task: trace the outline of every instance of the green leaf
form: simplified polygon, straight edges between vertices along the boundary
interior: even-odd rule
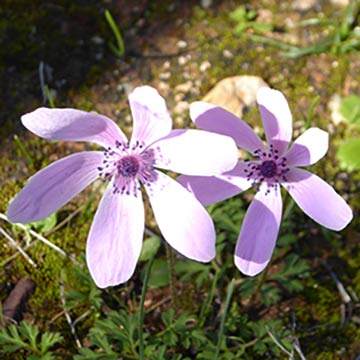
[[[347,123],[352,124],[359,126],[360,126],[360,97],[359,97],[355,95],[351,95],[347,97],[346,97],[341,100],[340,107],[339,111],[344,118]]]
[[[37,232],[41,233],[45,233],[51,230],[56,226],[57,222],[57,217],[56,213],[54,213],[42,220],[35,222],[31,223],[31,225]]]
[[[46,332],[42,334],[40,348],[41,346],[41,354],[45,354],[48,350],[48,349],[54,345],[58,342],[62,340],[64,338],[58,333],[52,333]]]
[[[24,321],[22,321],[19,328],[21,333],[22,334],[29,340],[30,346],[32,350],[37,351],[38,349],[37,342],[37,338],[39,334],[39,330],[37,326],[33,326],[33,325]]]
[[[142,261],[147,261],[151,259],[152,257],[156,255],[161,244],[160,238],[156,236],[152,237],[149,237],[144,241],[142,249],[139,260]]]
[[[12,323],[8,328],[4,328],[0,329],[0,341],[1,349],[0,351],[3,353],[8,353],[15,352],[20,349],[22,348],[26,348],[27,344],[22,340],[16,326]]]
[[[163,287],[168,285],[170,281],[169,277],[167,260],[162,259],[155,259],[152,266],[150,273],[150,275],[148,285],[151,288],[158,288]]]
[[[234,33],[238,35],[242,34],[249,26],[247,23],[238,23],[234,29]]]
[[[279,237],[279,238],[277,241],[277,246],[282,247],[286,247],[296,242],[297,240],[297,238],[295,234],[293,233],[287,233],[283,235]]]
[[[255,22],[250,26],[257,32],[265,32],[272,31],[273,27],[273,25],[269,23],[261,22]]]
[[[229,15],[230,19],[237,22],[246,22],[247,18],[246,15],[246,11],[245,6],[241,6],[236,9],[237,10],[232,11]]]
[[[165,311],[161,314],[161,318],[163,322],[166,327],[171,327],[169,326],[173,323],[175,314],[174,309],[170,308],[169,309]]]
[[[359,170],[360,168],[360,159],[359,155],[360,151],[360,139],[358,138],[354,138],[356,139],[351,139],[343,142],[339,147],[339,149],[337,155],[338,158],[342,167],[346,168],[351,171],[354,170]]]

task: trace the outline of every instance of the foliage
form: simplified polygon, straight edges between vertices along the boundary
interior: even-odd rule
[[[50,348],[62,340],[62,336],[58,333],[44,332],[41,335],[39,328],[35,325],[22,321],[19,325],[11,324],[6,327],[0,329],[0,353],[13,356],[12,359],[19,359],[25,357],[30,360],[51,360],[55,358]]]
[[[253,21],[257,13],[253,10],[248,10],[243,6],[239,8],[230,14],[230,18],[238,23],[234,30],[235,34],[245,36],[254,41],[274,46],[283,50],[282,56],[289,58],[296,58],[313,54],[319,54],[328,52],[339,55],[354,51],[360,50],[360,34],[358,29],[360,10],[360,6],[357,0],[350,0],[341,17],[332,19],[316,18],[307,19],[295,24],[294,28],[320,27],[326,29],[328,35],[314,44],[305,47],[297,46],[275,39],[263,35],[260,33],[274,29],[274,24]],[[255,33],[247,31],[250,27]]]
[[[261,33],[273,30],[273,25],[269,23],[261,22],[256,21],[257,14],[255,10],[249,10],[244,6],[240,6],[229,14],[230,19],[237,23],[234,29],[235,34],[239,35],[249,29],[253,29],[256,33],[257,32]]]
[[[297,339],[307,359],[343,359],[357,357],[360,332],[358,327],[360,282],[359,257],[359,221],[356,217],[349,229],[339,233],[325,232],[292,209],[282,226],[275,253],[266,273],[253,278],[242,276],[233,264],[233,252],[244,215],[251,196],[247,194],[208,207],[217,229],[217,258],[209,264],[201,264],[175,256],[174,279],[170,280],[162,242],[156,236],[145,239],[140,261],[133,277],[127,284],[109,289],[97,289],[84,266],[75,266],[44,244],[32,240],[33,246],[25,249],[38,265],[37,270],[33,268],[1,237],[1,258],[8,261],[1,270],[1,300],[5,298],[18,278],[31,277],[38,286],[26,307],[24,315],[36,325],[10,325],[0,330],[1,347],[17,350],[2,353],[5,359],[25,358],[130,359],[140,358],[140,339],[142,333],[145,359],[212,359],[219,348],[219,359],[302,359],[296,347]],[[130,40],[126,49],[128,56],[111,63],[115,56],[104,53],[105,64],[94,59],[113,35],[113,46],[118,47],[116,35],[104,18],[104,4],[95,1],[85,2],[62,1],[39,6],[39,1],[5,0],[0,23],[2,64],[9,63],[8,75],[21,68],[17,78],[9,82],[5,75],[2,100],[9,98],[10,104],[2,102],[2,115],[18,125],[19,114],[41,105],[37,68],[41,59],[54,67],[54,80],[48,84],[63,94],[55,105],[77,107],[100,111],[104,106],[125,124],[123,95],[113,84],[158,81],[164,61],[170,64],[170,89],[188,80],[201,83],[200,89],[186,95],[185,101],[197,100],[220,79],[232,75],[259,75],[271,86],[286,91],[296,112],[295,129],[306,127],[311,122],[326,129],[329,115],[326,104],[329,96],[358,82],[357,60],[358,18],[354,0],[339,17],[335,7],[322,8],[323,18],[315,9],[300,15],[308,18],[291,29],[283,26],[283,11],[292,2],[285,2],[281,9],[253,1],[230,14],[226,3],[205,9],[195,6],[194,14],[185,19],[177,7],[172,13],[168,8],[172,1],[154,2],[156,14],[146,10],[144,17],[145,27],[138,27],[132,17],[130,28],[121,23],[125,40],[134,29],[138,39],[150,28],[155,49],[146,42],[144,47],[134,53]],[[18,140],[9,145],[6,141],[13,127],[2,126],[3,149],[0,170],[2,212],[6,211],[8,201],[19,189],[26,177],[70,150],[60,144],[27,137],[17,128]],[[332,143],[340,143],[338,157],[345,170],[357,170],[358,138],[358,97],[343,98],[340,110],[348,124],[338,126],[332,136]],[[192,60],[182,68],[178,56],[162,58],[161,44],[155,34],[163,31],[153,19],[161,12],[168,22],[184,21],[183,31],[198,45],[188,50]],[[48,238],[86,264],[83,254],[86,238],[95,209],[91,204]],[[330,151],[319,170],[341,190],[356,212],[359,207],[359,175],[357,171],[340,173],[333,160],[334,151]],[[42,234],[53,229],[88,200],[86,194],[52,217],[29,227]],[[148,263],[155,256],[144,303],[144,321],[140,330],[139,298]],[[308,48],[278,41],[298,31],[306,33],[313,42]],[[329,262],[351,300],[344,304],[332,277],[321,264],[324,260]],[[66,310],[76,322],[75,331],[83,347],[78,349],[64,315]],[[261,24],[260,11],[266,5],[274,15],[274,23]],[[228,311],[224,311],[231,278],[236,280]],[[251,125],[258,126],[258,112],[250,110],[246,115]],[[161,56],[153,63],[137,54],[151,54],[155,50]],[[211,63],[211,68],[199,74],[198,65],[205,60]],[[60,302],[59,279],[64,281],[65,305]],[[105,38],[105,45],[95,45],[91,39],[95,35]],[[101,75],[100,86],[92,87],[98,79],[92,75],[94,66]],[[25,242],[21,231],[13,237],[22,246]],[[319,104],[311,115],[316,93],[320,95]],[[278,47],[292,59],[278,57]],[[175,288],[177,302],[171,299],[171,286]],[[119,8],[111,5],[111,14],[119,14]],[[41,355],[43,341],[49,348]],[[132,74],[124,73],[124,68],[131,68]],[[76,36],[67,36],[70,27]],[[326,56],[310,56],[324,51]],[[81,84],[67,92],[65,88]],[[179,94],[170,90],[168,97]],[[223,321],[222,337],[218,332]],[[35,340],[36,352],[30,342]],[[17,41],[6,41],[14,36]],[[234,28],[239,36],[233,37]],[[321,86],[316,82],[319,75]]]
[[[351,171],[360,169],[360,159],[358,155],[360,150],[360,137],[358,136],[342,141],[340,144],[337,155],[341,165],[345,168]],[[360,130],[360,97],[355,95],[351,95],[342,99],[340,105],[340,112],[347,124],[354,127],[358,130]]]
[[[116,44],[115,46],[112,42],[108,42],[111,49],[116,56],[121,57],[125,55],[125,47],[124,43],[123,38],[119,29],[109,10],[105,10],[105,17],[116,39]]]

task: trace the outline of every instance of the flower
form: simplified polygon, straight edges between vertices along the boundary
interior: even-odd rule
[[[133,274],[141,250],[144,227],[144,209],[140,184],[144,186],[152,207],[156,221],[166,241],[175,249],[186,257],[203,262],[210,261],[215,255],[215,230],[211,218],[196,198],[173,179],[155,168],[160,168],[190,175],[212,175],[232,169],[237,162],[238,152],[236,145],[230,137],[199,130],[172,130],[172,121],[163,98],[152,87],[144,86],[135,89],[128,97],[134,122],[132,136],[129,142],[119,127],[107,117],[74,109],[54,109],[40,108],[21,117],[23,125],[37,135],[46,139],[93,142],[105,147],[104,151],[85,151],[70,155],[51,164],[34,175],[11,203],[7,211],[8,220],[25,223],[43,219],[65,204],[96,179],[101,178],[109,183],[99,205],[88,236],[86,251],[87,264],[95,283],[101,288],[126,282]]]
[[[253,160],[239,160],[234,169],[219,176],[204,177],[180,176],[177,180],[195,194],[202,204],[207,205],[233,196],[257,184],[257,192],[246,213],[235,249],[235,263],[239,270],[245,274],[253,276],[262,271],[270,261],[278,234],[282,215],[282,200],[279,184],[286,189],[304,213],[323,226],[333,230],[341,230],[352,220],[352,210],[334,189],[320,178],[306,170],[297,168],[314,164],[325,155],[328,149],[328,133],[317,128],[310,128],[297,138],[288,150],[292,134],[292,117],[287,101],[280,91],[263,87],[258,90],[257,99],[268,146],[265,146],[261,140],[247,124],[222,108],[203,102],[196,102],[190,105],[190,114],[197,126],[203,129],[233,137],[237,145],[253,155]]]

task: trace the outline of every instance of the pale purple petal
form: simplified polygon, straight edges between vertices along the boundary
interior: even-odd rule
[[[255,196],[248,209],[244,219],[239,237],[236,245],[235,256],[235,264],[242,273],[252,276],[256,275],[264,269],[270,260],[275,246],[281,221],[282,207],[282,203],[280,187],[272,188],[270,193],[266,194],[266,183],[263,183]]]
[[[155,166],[161,168],[188,175],[204,175],[208,176],[225,172],[234,168],[238,159],[238,150],[233,139],[227,136],[212,133],[207,131],[190,129],[191,130],[173,130],[169,136],[158,141],[151,146],[157,153]]]
[[[266,87],[262,87],[257,92],[257,99],[266,137],[268,143],[273,145],[279,152],[280,157],[285,152],[292,137],[292,116],[286,99],[280,91],[271,89]]]
[[[143,86],[137,88],[129,94],[129,101],[133,119],[133,131],[131,140],[131,144],[135,145],[137,141],[142,142],[147,146],[159,139],[166,136],[170,133],[172,126],[172,121],[164,100],[155,89],[149,86]]]
[[[127,139],[115,122],[105,116],[74,109],[56,109],[40,108],[30,113],[26,114],[21,117],[21,121],[26,128],[37,135],[46,139],[69,141],[84,141],[93,142],[105,147],[114,146],[116,141],[120,141],[127,142]]]
[[[307,166],[315,163],[323,157],[326,153],[328,149],[329,138],[328,133],[320,129],[316,128],[310,128],[297,138],[290,148],[288,152],[285,156],[287,160],[287,166],[295,167],[296,166]]]
[[[53,163],[41,170],[31,177],[25,186],[10,204],[7,211],[7,217],[12,222],[17,222],[26,223],[40,220],[48,216],[68,202],[99,176],[99,172],[97,168],[101,163],[103,156],[102,152],[93,151],[91,152],[80,152],[61,159]]]
[[[155,183],[146,188],[154,214],[156,220],[162,234],[167,242],[177,251],[188,258],[203,262],[207,262],[211,260],[215,257],[215,242],[216,236],[214,226],[211,218],[204,208],[192,194],[177,182],[168,176],[160,172],[157,172],[158,177]]]
[[[252,153],[258,149],[264,150],[264,146],[261,140],[249,125],[248,125],[242,120],[237,117],[233,114],[222,108],[209,103],[199,101],[191,104],[190,107],[190,116],[198,127],[205,130],[232,137],[238,146]]]
[[[299,169],[291,169],[286,176],[288,180],[284,185],[303,212],[321,225],[333,230],[341,230],[348,225],[353,216],[351,209],[340,195],[336,193],[332,187],[319,177],[305,170]]]
[[[133,274],[141,251],[144,228],[144,207],[140,191],[137,196],[122,194],[113,194],[113,181],[108,186],[102,198],[91,227],[86,246],[86,258],[89,270],[92,277],[98,287],[103,288],[110,286],[114,286],[126,282]]]
[[[205,206],[230,198],[246,190],[252,186],[253,182],[248,180],[243,170],[247,167],[245,162],[239,161],[234,169],[221,175],[211,176],[194,176],[182,175],[177,178],[177,181],[193,193],[200,202]]]

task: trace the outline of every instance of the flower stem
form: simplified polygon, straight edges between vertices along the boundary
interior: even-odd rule
[[[153,263],[154,257],[153,258],[152,256],[147,265],[145,272],[144,280],[142,289],[140,301],[139,316],[139,355],[141,360],[145,360],[144,353],[144,344],[143,333],[144,311],[144,305],[147,288],[149,278],[151,269]]]
[[[176,314],[177,306],[177,297],[176,286],[175,267],[174,254],[171,248],[166,244],[166,255],[168,267],[169,275],[169,283],[171,295],[172,303]]]
[[[249,305],[250,307],[252,303],[258,300],[260,291],[262,286],[266,280],[268,272],[270,268],[270,267],[271,260],[262,273],[260,280],[255,289],[249,301]]]
[[[223,313],[221,320],[219,333],[218,336],[218,340],[215,353],[214,360],[217,360],[219,356],[224,330],[225,321],[232,296],[234,288],[235,281],[233,278],[230,284],[225,303]]]

